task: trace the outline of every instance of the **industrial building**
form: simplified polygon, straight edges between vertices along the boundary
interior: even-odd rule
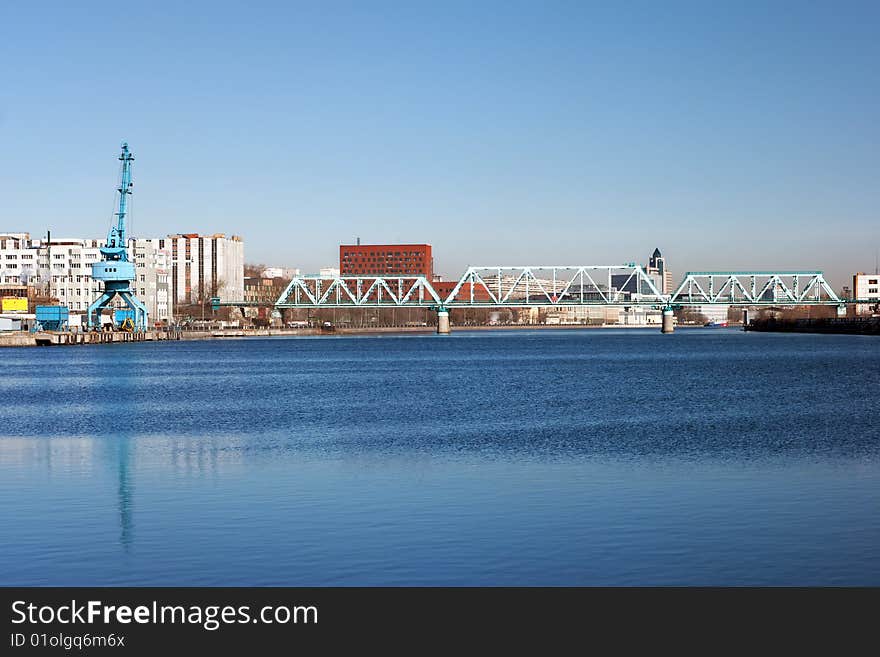
[[[25,296],[57,299],[59,304],[68,307],[71,313],[85,313],[92,302],[103,292],[103,284],[92,279],[91,265],[101,260],[100,248],[106,244],[104,239],[55,238],[31,239],[28,233],[0,234],[0,282],[5,285],[25,286],[28,291]],[[173,313],[173,304],[168,283],[169,264],[167,252],[156,249],[149,239],[135,239],[128,242],[128,256],[135,265],[136,278],[131,287],[144,303],[153,321],[169,320]]]
[[[471,282],[465,282],[461,286],[456,297],[457,300],[461,300],[470,299],[472,294],[475,301],[482,302],[487,302],[492,299],[485,287],[481,285],[472,286]],[[431,284],[442,300],[447,299],[459,282],[458,280],[445,281],[439,280],[434,280]]]
[[[244,299],[244,243],[239,236],[181,234],[160,238],[136,238],[128,241],[128,256],[135,265],[136,278],[132,283],[132,289],[146,306],[151,322],[171,321],[178,305],[208,302],[213,295],[224,301]],[[101,260],[101,247],[105,246],[106,239],[56,238],[32,239],[28,233],[2,233],[0,237],[0,285],[6,290],[26,290],[8,295],[51,298],[68,307],[72,314],[85,313],[90,305],[103,291],[103,283],[92,279],[91,265]]]
[[[339,271],[342,276],[374,275],[379,276],[425,276],[429,281],[433,280],[433,264],[432,247],[428,244],[361,245],[359,241],[354,245],[339,245]]]

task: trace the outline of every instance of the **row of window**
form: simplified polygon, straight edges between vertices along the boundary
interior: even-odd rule
[[[343,258],[343,264],[360,263],[387,263],[391,262],[396,263],[425,263],[427,259],[412,259],[408,257],[404,258],[398,258],[388,259],[380,257],[378,258],[372,258],[368,257],[366,258]]]
[[[345,269],[341,272],[344,275],[368,275],[383,276],[391,274],[424,274],[425,272],[421,269],[416,268],[408,269],[404,269],[390,268],[382,271],[378,271],[374,269],[366,269],[351,268]]]
[[[53,259],[58,260],[63,260],[67,259],[76,260],[81,260],[81,253],[75,253],[65,254],[53,254]],[[5,260],[15,260],[19,259],[24,260],[34,260],[34,254],[5,254]],[[93,253],[86,253],[84,258],[91,260],[99,260],[99,254]],[[146,254],[142,252],[137,252],[135,255],[135,261],[139,258],[145,258]]]
[[[61,288],[57,290],[58,297],[71,296],[90,296],[93,292],[86,290],[81,290],[72,289],[66,290],[65,288]],[[146,296],[146,292],[145,288],[140,288],[140,292],[136,289],[134,290],[135,294],[140,294],[140,296],[145,297]]]
[[[383,253],[372,251],[368,251],[371,255],[391,257],[394,256],[419,256],[424,257],[425,253],[421,251],[406,252],[396,251],[391,251]],[[343,254],[343,258],[353,257],[363,255],[363,253],[353,252],[347,252]]]

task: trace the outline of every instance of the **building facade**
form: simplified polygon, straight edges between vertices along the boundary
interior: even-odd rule
[[[653,279],[660,292],[664,294],[671,294],[673,291],[673,284],[672,275],[666,266],[665,259],[658,248],[656,247],[645,268],[646,273]]]
[[[176,305],[206,303],[215,295],[223,301],[244,300],[244,242],[239,236],[179,234],[161,238],[137,238],[129,241],[129,257],[136,267],[136,278],[132,285],[134,292],[147,306],[150,322],[172,321]],[[103,284],[91,279],[91,265],[101,259],[100,249],[105,243],[104,239],[55,238],[48,240],[32,239],[28,233],[2,233],[0,237],[0,285],[25,285],[37,295],[56,299],[73,313],[86,312],[89,306],[103,291]]]
[[[168,253],[170,268],[170,295],[174,305],[208,303],[212,297],[218,297],[224,302],[242,300],[244,296],[244,244],[242,238],[235,235],[227,237],[223,234],[203,235],[192,233],[169,235],[165,238],[153,238],[149,240],[155,249]]]
[[[339,271],[342,276],[425,276],[429,281],[433,280],[433,264],[432,247],[428,244],[358,245],[340,245],[339,258]]]
[[[252,303],[257,303],[269,306],[274,305],[277,300],[289,283],[289,279],[278,277],[273,278],[265,277],[244,277],[244,291],[243,300]]]
[[[30,290],[28,295],[56,299],[73,313],[85,313],[90,305],[103,291],[103,284],[91,278],[91,265],[101,259],[100,249],[106,241],[102,239],[63,238],[47,240],[33,239],[26,233],[0,234],[0,283],[26,286]],[[135,294],[147,307],[150,322],[162,322],[170,319],[173,312],[173,301],[170,296],[167,254],[155,248],[149,239],[136,239],[129,242],[129,257],[135,265],[136,277],[132,284]]]
[[[874,312],[880,302],[880,274],[868,274],[861,272],[857,272],[853,277],[853,294],[856,299],[869,301],[870,303],[856,304],[856,312],[859,314],[866,314]]]

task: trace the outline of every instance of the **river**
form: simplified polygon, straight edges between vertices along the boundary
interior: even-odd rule
[[[7,585],[880,585],[880,340],[867,336],[754,333],[698,327],[662,336],[657,330],[611,329],[455,332],[451,335],[325,336],[10,349],[0,352],[0,514],[0,584]]]

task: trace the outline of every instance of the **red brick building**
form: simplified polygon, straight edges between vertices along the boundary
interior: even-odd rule
[[[339,268],[341,276],[375,275],[380,276],[425,276],[430,282],[433,278],[433,264],[432,247],[428,244],[397,244],[393,245],[340,245]]]
[[[440,297],[444,302],[459,282],[455,280],[453,281],[435,281],[431,284]],[[484,286],[478,284],[473,287],[474,299],[477,302],[489,302],[491,297]],[[465,282],[459,290],[455,300],[460,301],[469,301],[471,293],[471,282]]]

